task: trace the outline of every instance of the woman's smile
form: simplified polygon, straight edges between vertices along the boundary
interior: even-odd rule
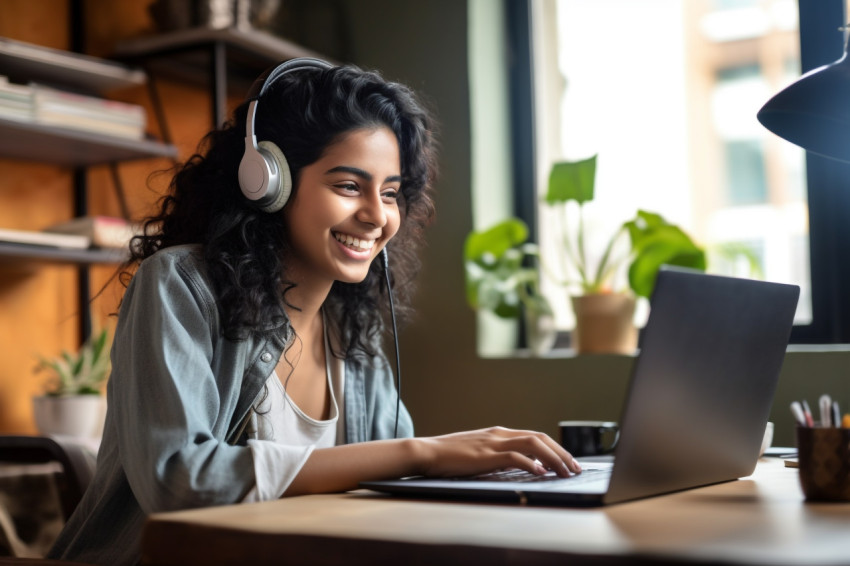
[[[368,239],[364,237],[353,236],[349,234],[345,234],[338,232],[332,232],[336,240],[341,243],[343,247],[357,253],[371,252],[376,240],[375,238]]]

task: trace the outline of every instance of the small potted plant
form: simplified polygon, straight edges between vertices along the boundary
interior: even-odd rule
[[[573,345],[578,352],[632,353],[637,346],[637,332],[633,322],[636,296],[650,297],[658,271],[664,264],[706,270],[706,253],[680,228],[668,222],[659,214],[638,209],[635,217],[624,222],[608,241],[597,264],[591,266],[585,246],[584,205],[594,198],[596,166],[596,155],[587,159],[555,163],[551,169],[545,203],[560,210],[560,248],[563,252],[564,265],[569,266],[562,277],[555,277],[558,282],[574,291],[571,301],[576,317]],[[620,267],[628,262],[628,289],[617,289],[614,280]],[[567,209],[571,202],[578,208],[576,226],[568,226]],[[629,242],[622,242],[627,235]]]
[[[47,382],[44,395],[33,398],[34,417],[39,432],[44,435],[59,435],[92,438],[98,437],[102,429],[104,414],[104,399],[102,393],[103,386],[108,378],[111,367],[109,355],[110,336],[107,330],[103,329],[89,338],[76,353],[65,351],[55,358],[40,357],[37,371],[48,371],[52,374]]]
[[[509,218],[480,231],[473,231],[467,236],[464,247],[467,302],[472,309],[491,312],[501,319],[523,319],[527,345],[534,355],[541,355],[552,347],[555,337],[553,313],[550,304],[540,291],[539,270],[536,265],[539,258],[539,249],[537,245],[528,241],[528,227],[521,219]]]

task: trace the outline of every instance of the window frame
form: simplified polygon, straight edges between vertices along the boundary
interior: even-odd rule
[[[850,343],[850,164],[806,152],[806,187],[808,202],[812,320],[810,324],[794,326],[789,342],[799,344],[827,344]],[[510,116],[513,147],[514,194],[513,199],[515,214],[529,225],[532,242],[538,239],[536,186],[533,63],[531,0],[506,0],[505,4],[509,53],[508,62]],[[844,53],[845,43],[842,34],[832,33],[847,22],[845,0],[822,0],[807,2],[798,0],[801,74],[838,60]],[[569,344],[569,332],[560,333],[556,347]]]

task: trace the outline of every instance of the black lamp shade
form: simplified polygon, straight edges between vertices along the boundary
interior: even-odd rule
[[[781,137],[816,154],[850,163],[850,61],[845,50],[844,56],[834,63],[812,70],[771,98],[757,114],[758,120],[769,130]]]

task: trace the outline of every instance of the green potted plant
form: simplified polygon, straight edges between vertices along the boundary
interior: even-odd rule
[[[109,376],[111,367],[109,355],[110,338],[108,330],[103,329],[89,338],[75,354],[64,350],[59,356],[51,358],[40,356],[36,371],[49,371],[50,377],[46,383],[44,394],[33,398],[34,416],[39,433],[46,435],[61,435],[90,438],[99,436],[102,427],[104,414],[103,386]]]
[[[629,353],[635,350],[638,334],[633,323],[636,296],[650,297],[659,268],[664,264],[706,270],[706,253],[681,228],[668,222],[659,214],[638,209],[635,217],[624,222],[609,239],[596,266],[590,264],[585,244],[584,205],[594,198],[597,159],[595,155],[586,160],[556,162],[551,169],[545,203],[558,209],[560,220],[557,224],[560,232],[559,247],[563,253],[563,264],[568,267],[562,277],[555,276],[557,281],[573,291],[571,302],[577,318],[573,344],[578,352],[602,352]],[[617,289],[614,280],[621,266],[628,262],[628,289]],[[571,227],[567,220],[567,206],[578,206],[577,224]],[[618,252],[618,244],[628,236],[624,252]]]
[[[549,350],[554,342],[555,333],[552,307],[540,291],[539,258],[539,249],[537,245],[528,241],[528,227],[521,219],[508,218],[480,231],[472,231],[465,240],[464,255],[467,303],[475,310],[488,311],[503,319],[517,319],[524,317],[527,345],[532,352],[539,355]]]

